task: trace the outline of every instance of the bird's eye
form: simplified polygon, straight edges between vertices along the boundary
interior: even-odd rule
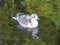
[[[35,16],[34,17],[35,19]]]

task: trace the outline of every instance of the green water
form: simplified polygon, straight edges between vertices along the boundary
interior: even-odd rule
[[[0,5],[0,39],[1,41],[2,39],[2,44],[0,40],[0,44],[1,45],[60,45],[59,43],[60,39],[60,35],[59,37],[60,31],[60,27],[59,29],[60,25],[60,9],[59,11],[60,7],[60,0],[37,0],[39,1],[35,0],[16,0],[14,3],[14,0],[8,0],[10,1],[6,0],[2,1],[4,0],[2,0],[1,4]],[[29,33],[24,33],[19,30],[21,29],[18,29],[12,25],[17,24],[17,21],[16,21],[11,18],[12,14],[14,11],[17,12],[22,12],[26,14],[28,13],[29,14],[35,13],[38,14],[39,18],[40,18],[39,23],[39,37],[41,37],[37,40],[32,39],[31,34],[32,33],[27,34]],[[25,2],[22,4],[18,4],[21,2]]]

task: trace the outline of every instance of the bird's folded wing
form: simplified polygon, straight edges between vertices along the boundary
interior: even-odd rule
[[[20,19],[20,24],[25,27],[29,27],[32,28],[38,26],[38,24],[37,20],[36,20],[32,18],[33,19],[27,19],[27,17],[26,16],[22,16]]]
[[[23,24],[27,26],[28,24],[28,20],[26,16],[22,16],[24,17],[21,17],[20,21],[22,25]]]

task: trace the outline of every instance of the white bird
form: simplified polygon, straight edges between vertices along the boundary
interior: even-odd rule
[[[23,16],[19,17],[20,12],[19,14],[18,12],[16,17],[13,17],[13,19],[17,20],[21,26],[22,25],[24,27],[33,28],[38,26],[38,21],[39,19],[37,15],[35,14],[30,15],[32,16],[25,15],[21,15]]]

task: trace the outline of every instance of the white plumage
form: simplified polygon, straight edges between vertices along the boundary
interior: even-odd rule
[[[22,27],[33,28],[38,26],[38,19],[39,19],[37,15],[35,14],[30,15],[32,16],[24,15],[20,16],[22,17],[17,16],[21,13],[18,13],[16,18],[14,17],[12,18],[18,21],[20,25],[24,26]]]

